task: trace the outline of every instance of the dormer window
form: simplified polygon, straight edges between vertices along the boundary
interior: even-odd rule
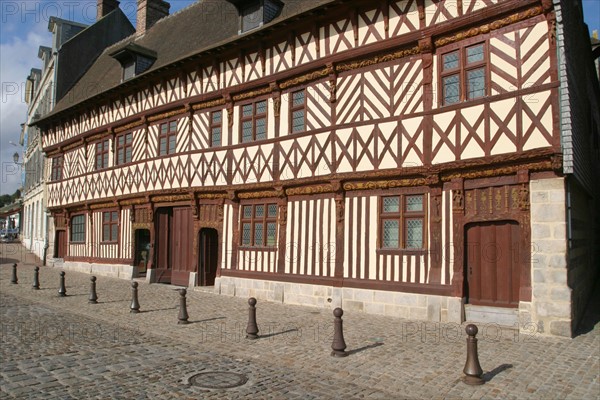
[[[244,33],[257,28],[271,21],[280,14],[283,4],[278,0],[255,0],[251,1],[243,0],[228,0],[236,6],[239,12],[240,18],[240,27],[239,34]]]
[[[150,68],[156,59],[156,52],[138,45],[130,43],[128,45],[110,54],[114,58],[120,63],[123,69],[123,76],[122,80],[125,81],[130,79],[144,72]]]
[[[259,27],[263,24],[263,19],[261,13],[261,5],[259,1],[254,2],[241,8],[241,32],[245,32]]]

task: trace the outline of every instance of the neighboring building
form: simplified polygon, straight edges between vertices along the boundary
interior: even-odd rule
[[[39,46],[38,56],[42,61],[42,69],[32,68],[26,82],[25,100],[28,105],[27,118],[21,134],[21,145],[23,145],[23,163],[24,173],[23,193],[24,221],[21,239],[23,244],[45,262],[47,254],[54,255],[54,245],[48,238],[48,225],[49,219],[46,212],[46,177],[44,173],[45,160],[39,130],[33,123],[48,114],[97,57],[104,48],[131,34],[134,30],[130,22],[118,7],[118,1],[112,9],[99,7],[98,21],[89,27],[79,23],[50,16],[48,30],[53,34],[52,47]]]
[[[571,253],[566,242],[585,247],[597,242],[598,230],[589,219],[577,220],[578,229],[590,226],[587,241],[568,233],[565,200],[571,189],[570,157],[563,135],[569,115],[559,109],[564,102],[564,79],[557,54],[557,26],[559,42],[583,28],[580,20],[564,27],[551,0],[530,0],[238,1],[200,2],[168,17],[169,4],[160,0],[138,0],[137,33],[106,49],[55,109],[38,123],[52,168],[47,201],[56,222],[54,237],[66,268],[128,278],[145,273],[149,282],[212,286],[217,293],[373,313],[444,322],[471,320],[496,321],[532,332],[532,322],[544,334],[571,335],[596,272],[597,252],[584,259]],[[585,162],[578,172],[593,179],[592,166]],[[566,277],[576,256],[579,273]],[[598,204],[597,192],[587,193],[589,204]]]
[[[2,207],[0,207],[0,240],[1,242],[17,240],[19,238],[19,234],[21,230],[21,222],[22,202],[19,200],[15,202]]]

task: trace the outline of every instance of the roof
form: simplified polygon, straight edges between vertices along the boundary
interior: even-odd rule
[[[334,2],[336,0],[282,0],[283,8],[279,16],[261,27],[240,35],[238,31],[239,27],[238,11],[233,4],[225,0],[201,0],[159,21],[141,36],[134,34],[105,49],[89,69],[57,104],[53,111],[37,122],[46,121],[54,116],[96,96],[121,86],[122,66],[110,55],[134,44],[157,53],[157,59],[147,71],[127,81],[128,84],[176,62],[201,53],[207,50],[219,47],[243,37],[251,36],[280,22],[321,6]]]

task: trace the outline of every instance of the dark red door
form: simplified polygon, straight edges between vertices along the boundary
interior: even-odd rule
[[[466,227],[465,254],[465,293],[468,304],[503,307],[518,307],[520,282],[519,249],[519,225],[512,221],[500,221],[471,224]]]
[[[194,271],[193,256],[193,218],[191,208],[187,207],[173,208],[171,243],[172,252],[171,255],[172,277],[172,284],[188,286],[189,280],[189,273]]]
[[[54,257],[57,258],[64,258],[66,254],[67,243],[66,236],[66,231],[64,230],[57,230],[56,232],[55,243],[55,252]]]
[[[172,208],[159,208],[156,212],[155,222],[156,234],[155,248],[156,270],[156,281],[160,283],[171,283],[171,255],[170,238],[172,227]]]

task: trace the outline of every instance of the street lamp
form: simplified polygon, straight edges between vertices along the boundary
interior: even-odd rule
[[[16,151],[13,155],[13,159],[15,164],[19,164],[19,155]]]

